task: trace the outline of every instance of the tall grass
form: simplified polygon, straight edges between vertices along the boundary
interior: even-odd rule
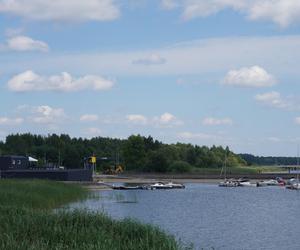
[[[149,225],[143,225],[137,222],[130,220],[116,221],[103,214],[90,212],[82,210],[68,211],[59,211],[53,212],[52,209],[71,201],[85,197],[86,191],[79,186],[54,182],[36,181],[28,181],[0,180],[0,249],[14,250],[33,249],[109,249],[154,249],[177,249],[181,248],[172,236],[167,235],[157,228]]]

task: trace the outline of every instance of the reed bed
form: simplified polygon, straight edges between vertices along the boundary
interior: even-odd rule
[[[68,184],[46,181],[40,181],[0,180],[0,249],[15,250],[28,249],[32,250],[43,249],[120,249],[130,250],[141,249],[179,249],[184,248],[171,236],[167,235],[159,229],[150,225],[145,225],[135,221],[127,219],[120,221],[113,220],[106,215],[99,213],[95,213],[83,210],[52,210],[69,202],[86,197],[87,191],[80,186]]]

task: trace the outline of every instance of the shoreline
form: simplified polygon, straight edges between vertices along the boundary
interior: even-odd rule
[[[90,190],[113,190],[109,185],[113,185],[117,183],[121,184],[148,184],[158,182],[171,182],[183,184],[191,183],[206,184],[214,184],[214,186],[225,179],[219,176],[213,175],[194,175],[178,174],[174,175],[168,174],[125,174],[123,175],[95,175],[92,182],[79,182],[79,184],[86,188]],[[266,179],[275,179],[278,175],[286,179],[292,178],[293,174],[267,173],[266,174],[254,175],[229,175],[228,179],[232,178],[237,179],[246,176],[254,183]]]

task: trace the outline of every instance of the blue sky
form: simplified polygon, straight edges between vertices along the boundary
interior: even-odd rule
[[[300,2],[296,0],[163,0],[69,0],[61,1],[39,0],[20,0],[10,1],[0,0],[0,137],[3,141],[9,133],[26,132],[43,134],[54,133],[66,133],[78,137],[104,136],[125,138],[131,134],[150,135],[166,143],[185,142],[201,145],[228,145],[237,153],[252,153],[258,155],[273,155],[294,156],[300,141],[299,131],[300,125],[299,67],[300,63]]]

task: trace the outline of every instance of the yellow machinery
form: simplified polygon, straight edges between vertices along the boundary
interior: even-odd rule
[[[111,175],[118,174],[122,173],[124,170],[123,168],[118,162],[111,158],[105,157],[101,157],[92,156],[84,158],[84,167],[86,168],[93,169],[94,172],[96,169],[96,163],[99,162],[109,162],[114,161],[114,162],[113,165],[108,166],[104,167],[103,173]]]
[[[116,166],[110,166],[110,167],[105,169],[103,172],[105,174],[113,175],[115,174],[119,174],[123,172],[124,171],[122,166],[120,165]]]

